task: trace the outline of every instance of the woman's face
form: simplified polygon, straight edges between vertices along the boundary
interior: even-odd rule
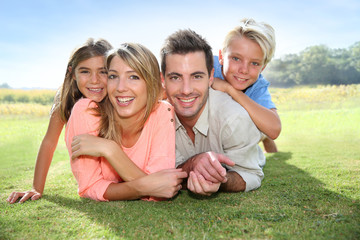
[[[109,98],[113,106],[116,110],[120,119],[132,119],[135,121],[144,118],[147,101],[147,89],[146,84],[144,79],[143,79],[119,57],[115,56],[110,63],[108,74],[108,80],[107,89]]]
[[[104,56],[96,56],[80,62],[76,67],[73,76],[74,79],[77,83],[78,88],[85,97],[95,101],[95,102],[99,102],[103,100],[107,93],[107,74],[106,70],[104,66]]]

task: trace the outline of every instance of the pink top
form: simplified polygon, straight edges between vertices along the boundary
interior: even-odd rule
[[[161,170],[175,167],[175,137],[174,114],[173,107],[166,102],[162,101],[155,110],[150,115],[144,126],[141,134],[138,140],[134,146],[130,148],[121,148],[136,165],[146,173],[152,173]],[[71,161],[71,165],[72,171],[78,183],[78,192],[81,197],[90,198],[99,201],[108,201],[103,196],[110,183],[114,183],[123,182],[120,177],[105,158],[85,156]],[[100,117],[94,116],[91,108],[96,107],[96,103],[88,99],[80,99],[74,106],[70,117],[66,126],[65,139],[68,150],[71,158],[71,143],[74,136],[86,133],[97,136],[98,132]]]

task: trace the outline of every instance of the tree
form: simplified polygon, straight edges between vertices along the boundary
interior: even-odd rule
[[[331,49],[324,45],[310,46],[298,54],[290,54],[286,55],[280,59],[275,59],[267,65],[268,66],[264,72],[265,77],[275,86],[281,86],[288,87],[296,85],[309,84],[330,84],[335,85],[360,83],[360,42],[358,42],[347,49]]]
[[[0,83],[0,88],[6,88],[7,89],[12,88],[6,83],[2,83],[1,85]]]

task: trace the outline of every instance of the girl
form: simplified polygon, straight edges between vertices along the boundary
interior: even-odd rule
[[[174,114],[172,106],[168,103],[161,101],[162,95],[159,66],[155,56],[146,48],[139,44],[127,43],[107,57],[108,82],[107,89],[108,95],[102,102],[98,103],[89,99],[82,99],[75,104],[66,128],[66,143],[72,160],[71,165],[73,173],[78,183],[78,192],[80,196],[100,201],[119,200],[126,200],[152,197],[169,198],[173,197],[181,188],[182,179],[188,175],[180,169],[175,169],[175,135]],[[84,144],[80,137],[73,137],[86,133],[103,138],[96,138],[97,144]],[[130,165],[135,162],[136,167]],[[128,161],[128,156],[132,161]]]
[[[14,203],[20,198],[19,204],[29,199],[34,200],[41,198],[44,189],[46,178],[58,140],[64,125],[68,120],[72,109],[75,103],[81,98],[85,97],[93,100],[99,103],[106,96],[107,74],[104,63],[106,54],[112,47],[107,41],[102,39],[95,41],[89,38],[86,43],[74,50],[68,62],[64,82],[61,88],[55,98],[54,105],[52,109],[48,128],[39,150],[36,163],[32,190],[24,192],[12,192],[7,200],[10,203]]]

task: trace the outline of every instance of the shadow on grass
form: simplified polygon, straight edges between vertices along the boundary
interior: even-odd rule
[[[73,199],[51,194],[44,196],[44,199],[64,208],[72,209],[80,212],[118,236],[133,238],[154,238],[158,237],[197,238],[206,235],[211,238],[218,236],[223,236],[231,238],[255,236],[250,234],[260,229],[260,234],[256,237],[267,236],[285,238],[293,235],[304,236],[313,236],[317,235],[334,238],[360,239],[360,202],[347,198],[339,193],[327,190],[324,184],[305,171],[287,162],[293,155],[289,152],[280,152],[269,156],[264,171],[266,176],[260,189],[247,193],[220,193],[210,198],[198,197],[184,191],[176,198],[170,201],[160,202],[129,201],[115,202],[105,202],[101,203],[86,199]],[[282,232],[272,232],[270,236],[263,232],[270,226],[274,228],[278,227]],[[293,232],[289,229],[296,227],[298,232]],[[264,228],[262,234],[260,228]]]

